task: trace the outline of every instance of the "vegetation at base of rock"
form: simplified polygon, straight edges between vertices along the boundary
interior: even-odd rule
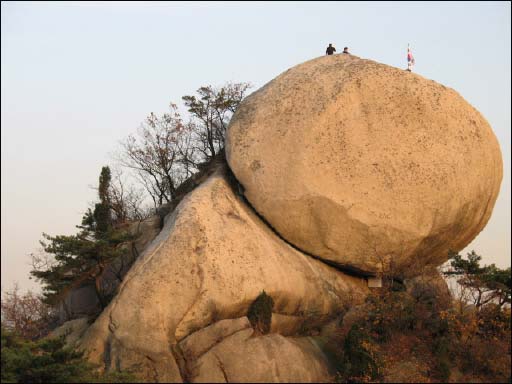
[[[266,334],[270,332],[271,323],[272,317],[272,310],[274,305],[274,301],[271,296],[267,295],[264,289],[261,294],[256,298],[249,308],[247,316],[252,326],[257,330],[263,334]]]
[[[344,374],[337,378],[349,382],[364,382],[377,379],[380,375],[379,368],[380,364],[375,354],[375,349],[370,337],[364,328],[356,324],[354,324],[347,335],[344,341],[343,346],[342,360],[339,369]]]
[[[1,333],[1,381],[7,383],[68,383],[72,382],[83,383],[93,382],[97,383],[108,382],[134,382],[138,381],[130,374],[118,372],[117,373],[101,375],[96,372],[96,367],[85,361],[83,353],[66,348],[64,338],[41,339],[35,342],[26,340],[16,335],[2,326]]]
[[[326,350],[338,371],[337,380],[341,382],[355,381],[360,382],[379,380],[388,381],[459,381],[506,382],[510,381],[511,319],[510,307],[499,304],[503,301],[502,292],[507,290],[501,285],[496,287],[500,293],[487,292],[496,298],[495,302],[482,300],[480,305],[461,304],[460,299],[452,300],[429,283],[420,280],[408,286],[406,290],[395,290],[392,284],[385,284],[382,289],[373,291],[367,298],[360,315],[351,323],[342,323],[336,334],[327,343]],[[473,258],[473,270],[490,270],[479,266],[479,259]]]

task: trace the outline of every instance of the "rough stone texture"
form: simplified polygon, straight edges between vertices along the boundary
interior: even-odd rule
[[[453,90],[419,75],[350,55],[333,55],[312,60],[291,68],[245,99],[233,117],[227,132],[226,157],[233,172],[245,189],[245,195],[258,212],[285,238],[300,249],[327,260],[368,272],[377,272],[388,267],[399,273],[413,271],[409,266],[427,264],[438,265],[446,260],[449,249],[460,251],[486,226],[497,197],[502,177],[502,162],[500,148],[492,129],[482,115]]]
[[[107,369],[115,367],[134,370],[144,378],[156,381],[181,381],[187,370],[176,344],[192,333],[220,320],[237,318],[246,315],[249,306],[263,289],[275,300],[274,312],[295,319],[295,328],[285,321],[286,327],[282,330],[273,325],[273,330],[283,332],[298,328],[305,322],[325,322],[344,306],[361,302],[368,292],[365,280],[346,275],[297,251],[276,236],[233,192],[223,176],[217,172],[185,198],[166,221],[164,228],[136,262],[125,278],[116,297],[85,334],[81,345],[89,354],[90,361],[103,363]],[[249,363],[246,370],[253,371]]]
[[[93,283],[86,283],[71,290],[59,304],[58,306],[59,322],[63,323],[73,319],[90,316],[96,313],[97,314],[100,309],[100,305]]]
[[[87,329],[89,325],[88,318],[84,317],[85,318],[80,318],[66,322],[57,328],[52,331],[48,336],[50,338],[57,338],[65,335],[65,341],[67,347],[73,348],[77,342]]]
[[[228,382],[253,382],[269,383],[278,382],[331,382],[333,377],[329,370],[329,365],[327,359],[321,350],[310,337],[288,338],[278,334],[254,337],[253,329],[245,329],[235,333],[215,345],[196,361],[192,369],[190,381],[195,383]]]
[[[143,220],[131,224],[129,230],[132,235],[136,236],[134,243],[138,253],[141,253],[152,240],[157,236],[161,229],[160,226],[160,217],[157,215],[155,215]]]
[[[184,359],[187,361],[192,361],[197,359],[217,344],[227,337],[241,330],[252,328],[250,323],[247,317],[243,317],[236,319],[229,319],[221,320],[213,324],[190,335],[180,342],[179,345],[182,351]]]

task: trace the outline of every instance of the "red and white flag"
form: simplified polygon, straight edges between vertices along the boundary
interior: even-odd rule
[[[407,58],[408,64],[415,64],[415,61],[409,46],[408,44],[407,54]]]

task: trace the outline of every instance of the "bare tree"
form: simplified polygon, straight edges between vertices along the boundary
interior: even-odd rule
[[[248,83],[229,83],[219,88],[208,86],[200,87],[197,91],[198,97],[188,95],[183,97],[186,106],[191,114],[192,118],[189,124],[189,128],[194,137],[194,149],[200,153],[204,161],[210,161],[224,146],[224,141],[226,129],[232,116],[245,96],[247,91],[252,86]]]
[[[136,135],[129,135],[127,139],[122,142],[122,153],[116,157],[122,165],[134,171],[135,176],[147,192],[152,200],[155,209],[164,204],[169,203],[176,199],[177,188],[200,169],[202,165],[212,160],[223,148],[226,129],[232,115],[238,107],[250,85],[246,83],[228,84],[219,88],[209,86],[198,88],[198,96],[184,96],[183,100],[191,115],[190,121],[184,123],[175,104],[170,103],[170,111],[160,116],[151,113],[140,127]],[[119,215],[125,214],[120,210]]]
[[[180,156],[179,162],[188,178],[194,174],[199,170],[199,165],[205,161],[204,155],[197,149],[197,140],[192,132],[197,128],[192,122],[188,122],[187,125],[186,134],[182,135],[177,143]]]
[[[24,294],[21,293],[17,282],[13,288],[7,291],[3,292],[1,304],[1,318],[2,326],[25,338],[34,340],[47,334],[50,329],[55,317],[55,313],[51,306],[44,303],[41,296],[29,291]]]
[[[137,135],[130,135],[122,144],[124,152],[120,159],[121,164],[135,171],[142,184],[153,200],[155,207],[172,201],[175,197],[176,189],[186,178],[189,172],[181,160],[182,146],[180,142],[184,137],[188,126],[184,125],[175,105],[171,103],[170,112],[158,117],[152,112],[140,128]]]
[[[123,176],[123,171],[120,169],[114,169],[112,173],[112,179],[109,190],[110,206],[113,212],[113,218],[115,223],[124,223],[128,221],[138,220],[142,220],[148,217],[148,210],[143,208],[143,199],[144,201],[143,191],[135,188],[132,184],[128,184]]]

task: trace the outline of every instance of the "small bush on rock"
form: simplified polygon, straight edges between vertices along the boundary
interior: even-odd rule
[[[256,298],[249,308],[247,316],[252,326],[257,330],[263,334],[269,333],[271,325],[272,311],[274,304],[272,297],[266,294],[264,289],[261,294]]]

